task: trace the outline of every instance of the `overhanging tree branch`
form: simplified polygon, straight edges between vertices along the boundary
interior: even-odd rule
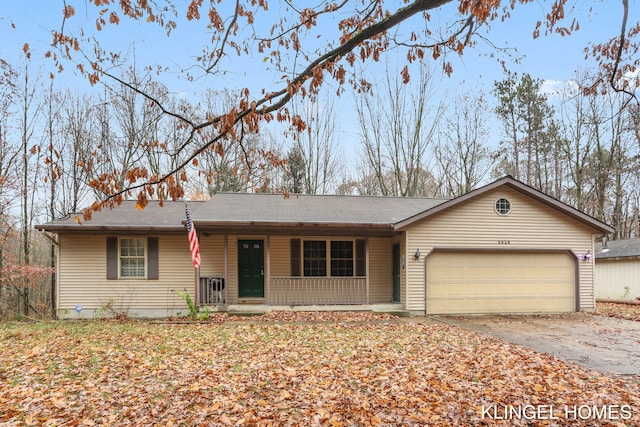
[[[330,50],[307,65],[307,67],[288,83],[286,87],[266,95],[259,100],[251,102],[249,107],[231,114],[220,115],[198,124],[193,123],[179,114],[167,112],[166,113],[189,124],[192,129],[192,136],[198,130],[218,125],[223,121],[231,119],[224,128],[220,130],[218,135],[210,139],[195,150],[175,167],[156,179],[126,187],[111,194],[107,194],[107,201],[116,198],[135,190],[140,190],[162,183],[189,165],[198,156],[212,145],[226,137],[233,127],[250,115],[255,114],[263,117],[281,109],[290,101],[304,83],[315,76],[317,70],[325,69],[363,43],[388,30],[415,15],[442,6],[452,0],[421,0],[399,9],[394,13],[356,33],[351,37],[335,48]],[[101,71],[107,76],[130,88],[162,108],[158,100],[110,73]],[[181,149],[185,149],[188,144],[182,144]]]
[[[622,20],[617,52],[615,56],[614,64],[613,69],[610,76],[609,82],[614,91],[624,93],[631,96],[632,98],[636,99],[636,95],[624,87],[617,87],[616,82],[618,71],[624,48],[626,41],[626,30],[628,18],[628,8],[629,10],[628,0],[622,0],[623,8],[623,16]]]

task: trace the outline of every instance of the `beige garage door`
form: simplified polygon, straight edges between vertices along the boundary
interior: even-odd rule
[[[567,252],[557,253],[501,251],[491,252],[484,251],[468,252],[435,251],[427,257],[427,314],[479,313],[520,313],[543,312],[575,312],[575,258]]]

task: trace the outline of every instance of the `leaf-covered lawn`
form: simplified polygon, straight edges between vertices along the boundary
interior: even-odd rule
[[[313,323],[262,323],[254,321],[182,325],[128,321],[58,322],[34,324],[0,324],[0,425],[334,425],[531,425],[603,425],[593,419],[606,408],[608,416],[633,426],[640,424],[640,393],[635,386],[563,362],[555,358],[448,325],[426,325],[398,320],[363,323],[333,315],[332,321]],[[526,419],[499,420],[509,407],[525,409]]]
[[[596,306],[596,314],[604,316],[612,317],[636,321],[640,321],[640,305],[636,305],[616,303],[604,303],[598,302]]]

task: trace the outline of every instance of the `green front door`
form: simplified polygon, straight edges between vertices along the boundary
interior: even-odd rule
[[[259,298],[264,297],[264,242],[261,240],[238,240],[238,262],[239,284],[239,298]]]
[[[400,244],[394,244],[392,249],[393,253],[392,279],[393,281],[392,302],[400,302],[400,274],[401,270],[400,259]]]

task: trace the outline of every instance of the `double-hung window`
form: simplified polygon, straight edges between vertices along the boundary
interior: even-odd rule
[[[305,240],[303,246],[303,267],[304,276],[309,277],[323,277],[327,275],[326,245],[326,241],[322,240]]]
[[[107,236],[106,241],[107,256],[106,263],[106,278],[110,280],[125,279],[144,279],[155,280],[159,279],[159,237],[153,237]]]
[[[146,270],[145,267],[145,238],[120,238],[120,277],[125,278],[144,278]]]
[[[331,277],[353,277],[353,272],[354,260],[353,241],[331,241]]]

